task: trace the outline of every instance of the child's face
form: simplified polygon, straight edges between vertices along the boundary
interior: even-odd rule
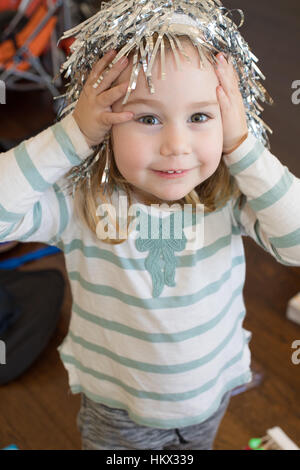
[[[212,65],[207,60],[204,68],[200,70],[200,60],[197,50],[190,44],[182,43],[191,60],[191,65],[180,55],[182,71],[177,69],[172,51],[166,53],[166,80],[161,80],[160,56],[158,54],[152,70],[152,78],[156,93],[151,94],[142,69],[140,69],[136,89],[131,92],[128,102],[122,106],[123,97],[112,105],[112,112],[132,111],[134,115],[133,120],[112,126],[113,148],[117,167],[125,179],[135,187],[135,194],[139,201],[148,200],[155,203],[157,199],[164,201],[173,201],[181,199],[215,172],[221,159],[223,143],[223,132],[221,114],[216,92],[219,82]],[[170,170],[173,169],[189,170],[178,178],[166,178],[154,170]],[[129,80],[132,68],[132,58],[127,67],[120,75],[116,84]],[[147,100],[147,103],[133,103],[137,100]],[[203,101],[212,103],[208,104],[198,104]]]

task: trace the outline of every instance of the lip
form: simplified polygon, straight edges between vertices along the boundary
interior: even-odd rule
[[[164,171],[155,170],[151,170],[159,176],[163,178],[174,179],[174,178],[178,178],[182,177],[190,171],[189,169],[187,170],[180,170],[181,172],[182,173],[172,173],[174,174],[163,172]],[[165,171],[177,171],[175,170],[171,170],[172,169],[168,170]],[[177,170],[178,171],[179,171],[179,169]]]

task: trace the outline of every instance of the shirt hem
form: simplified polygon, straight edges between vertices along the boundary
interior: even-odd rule
[[[251,382],[252,378],[252,373],[250,369],[247,372],[228,382],[219,394],[218,397],[210,408],[206,412],[196,416],[186,418],[174,419],[168,419],[164,420],[156,418],[146,418],[135,413],[131,410],[123,403],[109,398],[94,394],[79,384],[75,384],[70,386],[72,394],[83,393],[90,399],[98,403],[103,404],[109,407],[121,409],[127,411],[128,414],[131,420],[140,425],[164,429],[171,429],[184,427],[199,424],[208,419],[217,411],[219,407],[224,394],[243,384]]]

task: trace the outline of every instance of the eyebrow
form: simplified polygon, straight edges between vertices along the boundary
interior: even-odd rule
[[[140,104],[144,104],[155,105],[159,107],[163,106],[162,105],[160,101],[152,99],[140,99],[138,98],[128,102],[123,106],[129,105]],[[219,105],[217,101],[216,101],[210,100],[212,101],[205,101],[189,103],[187,107],[199,106],[204,107],[212,105]]]

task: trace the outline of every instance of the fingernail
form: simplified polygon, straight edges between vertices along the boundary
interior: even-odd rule
[[[127,62],[128,60],[126,56],[125,56],[120,59],[120,63],[121,65]]]

